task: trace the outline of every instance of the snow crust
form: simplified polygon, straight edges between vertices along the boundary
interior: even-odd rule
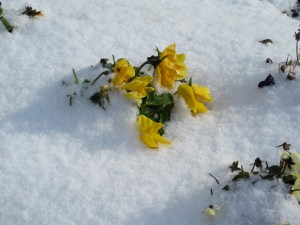
[[[299,76],[296,81],[286,81],[285,76],[278,73],[278,63],[286,60],[289,53],[295,57],[295,41],[293,35],[299,26],[299,20],[290,18],[281,12],[294,6],[294,1],[262,0],[186,0],[113,0],[19,1],[1,1],[7,18],[12,21],[16,29],[11,35],[0,25],[0,81],[0,224],[13,225],[62,224],[109,225],[128,224],[132,225],[233,224],[279,224],[286,220],[293,224],[300,224],[299,205],[294,197],[289,195],[284,185],[279,183],[275,189],[270,188],[278,182],[259,182],[251,189],[246,182],[239,183],[234,192],[222,192],[220,187],[207,173],[212,173],[225,185],[230,179],[229,164],[238,159],[247,167],[257,156],[271,164],[277,163],[279,157],[275,146],[287,141],[292,144],[294,150],[299,150],[300,98]],[[113,53],[117,58],[126,57],[134,65],[138,65],[154,53],[155,46],[162,50],[171,43],[176,43],[178,52],[187,54],[186,63],[194,82],[209,87],[214,98],[208,113],[195,117],[191,116],[183,101],[177,100],[171,121],[166,128],[165,137],[173,143],[170,147],[163,146],[157,151],[150,150],[139,140],[136,120],[138,112],[135,106],[116,93],[111,96],[111,106],[104,111],[83,98],[78,98],[70,108],[67,96],[74,86],[64,87],[61,80],[72,81],[72,67],[76,70],[80,79],[87,78],[93,79],[99,71],[99,67],[89,67],[97,64],[101,58],[110,57]],[[19,14],[26,5],[42,10],[46,16],[32,19]],[[202,213],[211,203],[221,206],[220,213],[213,219],[208,218]],[[256,85],[271,73],[274,77],[277,85],[259,89]],[[271,37],[273,43],[266,46],[257,41]],[[264,62],[269,57],[275,62],[271,65]],[[212,187],[214,195],[209,195]]]

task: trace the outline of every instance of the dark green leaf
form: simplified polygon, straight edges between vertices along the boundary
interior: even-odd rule
[[[282,177],[282,181],[287,184],[294,185],[297,178],[295,176],[291,175],[287,175]]]
[[[277,177],[277,178],[281,177],[281,170],[280,166],[275,165],[271,165],[273,166],[267,168],[269,172],[270,175],[273,175]]]
[[[232,181],[237,181],[241,179],[248,179],[249,177],[249,173],[244,171],[241,171],[240,173],[233,177]]]
[[[170,93],[166,93],[159,95],[158,95],[154,92],[152,92],[147,95],[145,104],[148,105],[154,106],[158,106],[172,104],[173,102],[173,97]]]
[[[222,190],[227,191],[231,190],[230,189],[229,185],[227,185],[223,187]]]

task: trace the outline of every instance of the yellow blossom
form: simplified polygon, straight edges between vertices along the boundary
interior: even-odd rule
[[[159,83],[163,86],[167,88],[172,88],[174,85],[176,80],[181,80],[185,78],[187,74],[187,68],[184,62],[185,60],[185,54],[176,54],[176,44],[173,44],[169,46],[158,56],[163,60],[156,68],[155,72]]]
[[[114,70],[115,76],[112,80],[113,85],[118,86],[125,82],[127,82],[129,79],[134,77],[135,75],[135,71],[133,67],[129,64],[128,60],[124,59],[120,59],[115,63]]]
[[[212,206],[211,206],[207,208],[204,212],[205,215],[210,216],[215,216],[216,215],[216,211],[214,210]]]
[[[291,189],[292,193],[300,203],[300,174],[296,173],[292,174],[296,177],[296,179],[295,183]]]
[[[179,95],[184,98],[185,101],[188,106],[193,113],[195,113],[206,112],[207,110],[203,103],[200,101],[209,102],[213,101],[212,97],[208,88],[204,87],[194,84],[191,86],[187,84],[180,84],[177,90],[178,95]]]
[[[293,163],[295,164],[291,165],[292,171],[292,172],[296,173],[300,173],[300,155],[296,152],[292,152],[281,150],[279,151],[280,157],[282,161],[287,159],[290,158],[291,158]],[[288,166],[287,169],[289,169]],[[300,182],[300,179],[299,180]]]
[[[160,143],[167,144],[172,144],[167,140],[162,137],[162,136],[157,133],[159,129],[160,129],[164,126],[163,125],[162,123],[158,123],[150,119],[143,115],[140,115],[138,118],[138,123],[140,128],[141,136],[140,135],[141,138],[148,147],[152,148],[156,148],[159,146],[156,144]]]
[[[134,99],[138,99],[138,100],[143,98],[146,97],[147,93],[151,92],[155,89],[152,87],[148,87],[149,83],[151,82],[153,78],[150,76],[144,76],[140,77],[136,77],[135,79],[128,83],[122,86],[123,89],[127,91],[127,92],[125,95],[126,97]]]

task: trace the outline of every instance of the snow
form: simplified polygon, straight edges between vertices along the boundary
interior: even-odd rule
[[[102,1],[97,0],[40,1],[36,0],[20,1],[1,1],[7,17],[16,28],[10,35],[1,24],[0,98],[0,224],[12,225],[59,224],[103,224],[107,225],[128,224],[132,225],[171,224],[279,224],[285,221],[295,224],[300,224],[299,205],[283,184],[277,181],[256,183],[251,189],[248,182],[240,181],[234,191],[226,192],[220,190],[230,179],[231,174],[228,165],[238,158],[247,170],[257,156],[273,165],[279,161],[278,150],[274,147],[287,140],[297,152],[300,142],[299,137],[300,109],[299,98],[300,88],[298,75],[296,81],[286,81],[285,76],[278,73],[278,63],[286,60],[289,53],[295,58],[295,41],[293,35],[299,26],[299,20],[291,18],[280,12],[294,7],[295,1],[262,0],[206,0],[174,1],[168,0],[136,1],[122,0]],[[155,46],[162,50],[171,43],[176,43],[178,52],[187,54],[186,63],[193,82],[208,86],[214,98],[208,113],[193,118],[182,100],[177,100],[172,117],[166,128],[165,137],[172,142],[171,147],[163,146],[157,151],[150,150],[140,141],[136,121],[138,110],[133,104],[117,93],[111,95],[111,105],[105,111],[89,102],[87,98],[76,98],[70,108],[66,95],[75,90],[75,85],[64,87],[62,81],[73,82],[72,67],[76,70],[80,79],[86,78],[93,79],[101,71],[96,65],[101,58],[114,55],[118,58],[125,57],[134,65],[139,65],[149,56],[155,53]],[[46,16],[33,19],[19,15],[23,8],[28,5],[43,11]],[[202,213],[211,203],[220,206],[220,212],[212,220]],[[256,85],[271,73],[275,77],[276,85],[259,89]],[[273,43],[265,46],[257,41],[271,37]],[[220,181],[220,186],[207,173],[213,173]],[[275,62],[271,65],[264,62],[269,57]],[[210,189],[214,189],[214,195],[210,196]]]

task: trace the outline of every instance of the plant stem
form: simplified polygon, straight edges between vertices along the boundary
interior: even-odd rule
[[[142,64],[136,71],[136,76],[139,76],[139,74],[141,70],[145,65],[150,64],[150,62],[148,60]]]
[[[298,47],[298,41],[296,41],[296,50],[297,62],[299,62],[299,58]]]
[[[12,33],[13,29],[13,25],[12,27],[9,22],[8,23],[7,19],[1,16],[0,19],[3,24],[6,28],[8,32]]]
[[[13,27],[8,21],[4,16],[3,18],[3,10],[1,6],[1,1],[0,3],[0,19],[1,21],[8,31],[9,32],[11,33],[13,31]]]
[[[102,75],[106,74],[107,76],[108,72],[109,71],[102,71],[104,72],[100,73],[101,74],[97,76],[94,80],[91,85],[95,85],[94,84],[97,80],[101,78]]]
[[[72,68],[73,74],[75,79],[75,83],[78,84],[79,82],[77,75],[74,68]]]

